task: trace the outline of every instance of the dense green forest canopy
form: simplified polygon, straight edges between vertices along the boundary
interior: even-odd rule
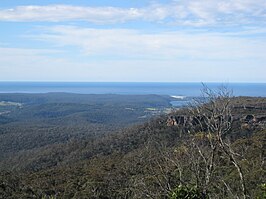
[[[184,194],[191,198],[265,198],[265,162],[266,118],[266,98],[236,97],[222,98],[214,94],[209,102],[197,101],[196,106],[187,107],[169,112],[171,97],[151,95],[147,96],[91,95],[62,94],[55,93],[51,94],[1,94],[0,114],[0,148],[0,198],[131,198],[183,198]]]
[[[111,132],[120,128],[144,122],[155,115],[159,115],[171,109],[171,97],[167,96],[151,95],[115,95],[111,94],[103,95],[75,94],[65,93],[49,93],[45,94],[0,94],[0,150],[0,160],[5,157],[13,156],[25,150],[35,150],[38,148],[53,144],[64,143],[74,139],[79,140],[97,137]]]

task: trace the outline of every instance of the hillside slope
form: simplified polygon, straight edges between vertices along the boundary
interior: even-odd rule
[[[210,159],[210,140],[215,142],[215,138],[206,136],[200,131],[189,133],[194,127],[186,118],[191,117],[187,109],[181,109],[168,115],[157,117],[143,124],[134,126],[101,136],[88,138],[81,140],[73,139],[64,143],[54,143],[42,147],[26,150],[7,158],[1,162],[1,179],[0,192],[3,198],[47,198],[51,197],[62,198],[168,198],[178,185],[194,187],[202,191],[206,188],[208,196],[215,198],[229,198],[242,197],[243,191],[241,190],[239,174],[230,157],[220,148],[214,149],[214,159]],[[233,157],[244,175],[244,183],[246,190],[246,195],[253,198],[262,196],[266,177],[265,172],[266,116],[266,98],[249,98],[235,98],[231,99],[233,120],[231,128],[225,138],[230,140],[230,150],[237,154]],[[207,188],[203,186],[206,180],[206,173],[211,172]],[[210,160],[214,161],[211,167],[206,167]]]

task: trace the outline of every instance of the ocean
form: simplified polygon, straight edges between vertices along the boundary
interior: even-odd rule
[[[201,83],[129,83],[100,82],[0,82],[0,93],[37,93],[60,92],[72,93],[87,94],[116,94],[137,95],[152,94],[165,95],[176,96],[195,97],[200,96],[201,90],[203,87]],[[232,90],[234,96],[257,96],[266,97],[266,83],[225,83],[227,84],[219,83],[206,83],[207,86],[212,89],[217,89],[223,85]]]

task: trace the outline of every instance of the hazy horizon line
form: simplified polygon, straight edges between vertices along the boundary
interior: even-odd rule
[[[170,81],[169,82],[163,81],[126,81],[29,81],[31,80],[16,81],[12,80],[8,81],[1,81],[0,79],[0,83],[196,83],[200,84],[211,83],[217,84],[215,83],[222,84],[259,84],[266,84],[266,82],[237,82],[232,81],[228,82],[204,81],[199,82],[197,81],[183,81],[177,82],[179,81],[174,82]]]

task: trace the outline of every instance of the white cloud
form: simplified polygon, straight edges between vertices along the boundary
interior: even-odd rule
[[[74,21],[79,20],[102,24],[111,23],[120,23],[128,21],[137,20],[159,22],[190,26],[205,26],[244,25],[265,24],[266,18],[266,0],[204,0],[180,0],[165,4],[153,4],[147,7],[135,8],[105,7],[86,7],[66,5],[54,5],[40,6],[36,5],[26,6],[20,6],[9,9],[0,9],[0,21],[20,21],[24,22],[31,21],[49,21],[53,22],[68,21]]]
[[[266,81],[265,76],[266,29],[258,26],[265,26],[266,20],[266,0],[177,0],[167,4],[153,4],[147,7],[135,8],[105,7],[87,7],[64,5],[30,6],[21,6],[10,9],[0,9],[0,21],[36,22],[60,22],[85,21],[98,24],[123,23],[130,21],[146,21],[171,25],[166,27],[169,31],[158,30],[157,33],[154,29],[147,31],[142,25],[134,24],[138,29],[107,29],[105,25],[97,28],[87,28],[89,24],[78,27],[79,23],[75,26],[65,26],[46,24],[36,31],[28,30],[23,38],[23,43],[18,40],[11,43],[0,43],[0,80],[73,81],[206,81]],[[30,49],[32,45],[44,46],[64,51],[44,49]],[[208,29],[208,27],[224,26],[242,26],[240,27],[222,29]],[[16,45],[23,46],[28,46],[29,49],[7,48]],[[37,41],[37,43],[31,41],[27,43],[24,38]],[[194,26],[207,27],[207,28],[194,28]],[[181,26],[190,26],[184,30]],[[176,30],[173,26],[181,27]]]
[[[248,34],[247,32],[231,33],[226,34],[218,33],[179,31],[151,33],[147,33],[140,31],[128,29],[99,29],[83,28],[72,26],[53,26],[55,27],[48,28],[45,34],[30,36],[33,39],[49,42],[58,47],[63,47],[67,46],[76,47],[80,49],[82,53],[91,56],[109,56],[129,58],[148,59],[158,59],[207,60],[229,60],[248,59],[265,60],[266,44],[265,38],[250,38],[242,35]],[[254,31],[252,28],[250,31]]]
[[[5,21],[49,21],[53,22],[64,21],[79,20],[83,20],[88,21],[94,23],[103,23],[122,22],[128,20],[135,19],[143,15],[142,10],[133,8],[127,9],[112,7],[85,7],[65,5],[59,5],[37,6],[30,5],[32,6],[20,6],[10,9],[4,9],[0,10],[0,20]]]
[[[69,57],[62,59],[49,56],[49,50],[24,49],[12,48],[5,48],[1,47],[0,53],[5,55],[0,57],[0,77],[1,81],[88,81],[135,81],[148,82],[152,81],[179,82],[200,82],[204,81],[225,82],[265,82],[265,71],[252,60],[247,61],[245,60],[234,62],[206,62],[203,60],[193,60],[189,62],[178,60],[103,60],[99,60],[77,63]]]
[[[146,33],[141,31],[126,29],[97,29],[83,28],[72,26],[56,26],[46,29],[46,34],[31,36],[29,37],[33,39],[52,44],[52,48],[70,50],[63,60],[57,60],[50,57],[43,56],[44,52],[38,52],[37,55],[29,51],[27,56],[14,60],[14,57],[19,57],[18,53],[12,56],[11,51],[8,60],[15,67],[21,66],[27,68],[26,66],[30,65],[34,68],[27,79],[34,78],[38,80],[77,81],[214,81],[229,82],[233,81],[254,82],[265,82],[266,45],[266,41],[264,37],[249,37],[249,31],[260,34],[265,32],[265,30],[247,30],[247,32],[239,32],[225,34],[219,33],[174,31],[170,32]],[[79,49],[83,54],[79,57],[73,58],[78,54],[71,55],[73,49]],[[4,55],[0,60],[3,64]]]

